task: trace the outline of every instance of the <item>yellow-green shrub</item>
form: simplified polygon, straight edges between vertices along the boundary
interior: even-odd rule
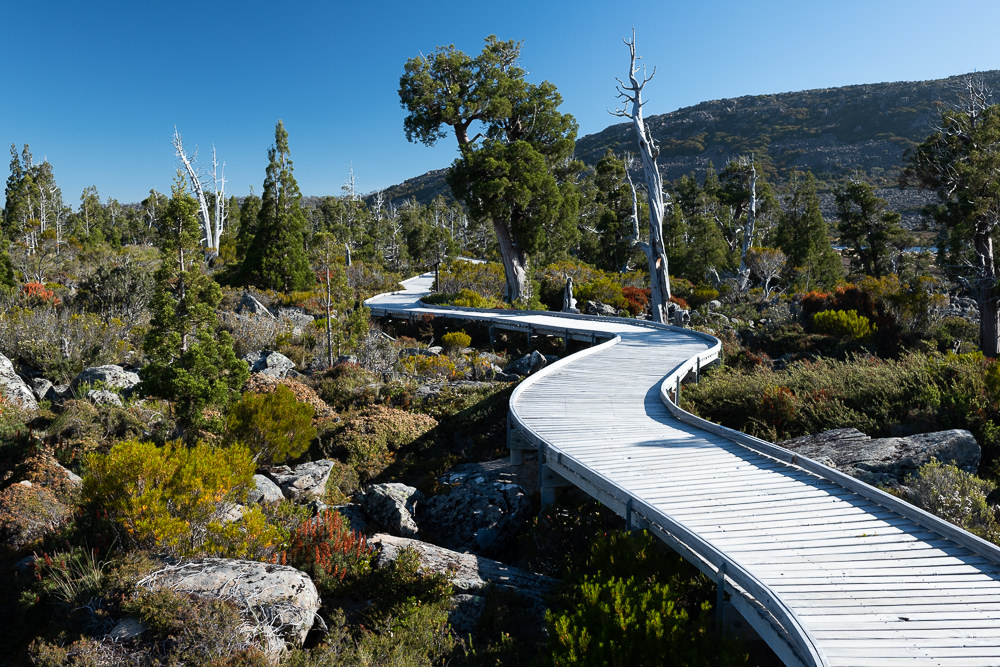
[[[868,337],[877,329],[866,316],[858,314],[857,310],[826,310],[815,314],[812,321],[814,332],[825,334],[848,340],[860,340]]]
[[[471,342],[471,337],[463,331],[445,333],[440,340],[442,345],[448,352],[461,350],[470,346]]]
[[[260,463],[279,463],[299,456],[305,452],[317,433],[311,422],[315,412],[312,406],[297,400],[289,388],[279,384],[273,392],[245,395],[231,408],[225,424],[227,442],[240,442],[246,445]]]
[[[399,359],[399,366],[402,372],[412,375],[424,377],[432,377],[447,378],[456,375],[456,367],[454,361],[445,356],[435,355],[412,355]]]
[[[230,550],[229,539],[239,539],[232,547],[243,556],[265,549],[281,536],[250,509],[242,519],[225,526],[221,520],[227,505],[245,502],[255,469],[253,460],[247,447],[241,444],[219,447],[200,442],[189,448],[179,441],[169,442],[160,448],[151,442],[129,440],[116,445],[106,454],[94,454],[87,458],[88,471],[84,478],[82,500],[95,514],[111,521],[128,543],[145,548],[156,548],[182,555],[204,552],[228,555]]]

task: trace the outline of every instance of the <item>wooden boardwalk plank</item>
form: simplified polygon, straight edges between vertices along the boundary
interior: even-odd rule
[[[540,448],[549,466],[618,508],[628,500],[640,521],[662,521],[663,536],[674,535],[697,563],[715,553],[731,564],[740,582],[734,593],[762,584],[762,601],[788,626],[777,633],[768,620],[751,613],[748,619],[780,654],[807,664],[861,665],[1000,665],[1000,551],[820,466],[771,446],[709,425],[697,425],[663,405],[659,384],[677,369],[695,368],[694,358],[717,356],[712,342],[696,334],[622,320],[605,320],[544,313],[440,310],[421,306],[417,298],[430,287],[428,274],[404,282],[405,290],[368,301],[375,311],[406,317],[429,315],[487,322],[494,327],[612,341],[555,364],[519,387],[510,405],[515,427]]]

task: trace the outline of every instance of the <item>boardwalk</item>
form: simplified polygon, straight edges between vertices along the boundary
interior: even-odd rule
[[[524,312],[462,311],[423,307],[417,299],[431,287],[431,274],[405,281],[403,291],[376,297],[368,302],[374,314],[408,318],[430,315],[488,322],[493,327],[607,341],[550,366],[522,383],[511,398],[512,446],[537,449],[545,464],[544,480],[574,483],[626,518],[630,525],[650,529],[723,586],[742,615],[788,665],[1000,665],[1000,549],[873,488],[780,448],[687,415],[668,400],[678,378],[718,356],[718,341],[696,333],[631,322]]]

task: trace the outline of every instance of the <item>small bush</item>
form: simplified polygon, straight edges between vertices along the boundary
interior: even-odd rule
[[[227,536],[221,520],[228,505],[245,502],[255,469],[249,450],[243,445],[216,447],[200,442],[189,448],[177,440],[158,448],[154,443],[131,440],[117,444],[106,454],[94,454],[87,458],[88,471],[84,478],[83,501],[97,516],[106,516],[128,543],[141,547],[162,549],[180,555],[200,553],[208,547],[214,553],[224,553]],[[251,527],[264,531],[254,538],[264,544],[275,541],[277,536],[259,524]],[[258,520],[251,513],[250,521]]]
[[[447,352],[456,352],[468,347],[471,345],[471,337],[462,330],[457,332],[451,332],[443,335],[440,342]]]
[[[458,372],[454,361],[446,356],[438,355],[413,355],[401,358],[398,363],[400,371],[408,375],[420,377],[447,378],[456,378]]]
[[[813,329],[818,333],[830,335],[847,340],[860,340],[870,337],[876,329],[867,317],[860,315],[854,310],[827,310],[816,313],[812,320]]]
[[[338,456],[346,460],[356,471],[361,481],[365,482],[377,476],[393,462],[395,451],[419,438],[437,425],[437,421],[429,416],[411,413],[384,406],[371,406],[346,420],[342,428],[333,434],[330,442],[325,445],[325,454]]]
[[[715,598],[712,583],[677,556],[669,553],[646,532],[630,534],[614,534],[594,542],[587,565],[575,580],[568,581],[556,607],[547,613],[552,665],[603,665],[648,664],[650,656],[657,656],[656,665],[717,665],[746,664],[748,659],[734,644],[712,632],[711,599]]]
[[[316,435],[316,430],[312,424],[314,409],[308,404],[297,401],[291,390],[284,386],[278,385],[273,392],[260,394],[246,394],[231,408],[225,423],[226,440],[231,443],[240,442],[247,446],[260,464],[280,463],[296,458],[306,452]]]
[[[341,363],[319,376],[316,381],[316,391],[320,398],[338,411],[345,412],[350,408],[371,404],[377,400],[378,390],[378,377],[358,364],[350,363]],[[396,362],[396,355],[394,349],[390,357],[391,361],[389,367]]]
[[[374,549],[368,546],[362,533],[351,530],[339,513],[328,509],[301,524],[291,534],[288,547],[274,556],[275,563],[291,565],[309,574],[322,592],[328,592],[334,590],[349,577],[356,580],[370,572]]]
[[[952,465],[933,461],[920,467],[916,474],[907,478],[904,495],[907,501],[924,509],[989,541],[1000,544],[1000,523],[993,508],[987,503],[986,498],[992,489],[991,484]]]

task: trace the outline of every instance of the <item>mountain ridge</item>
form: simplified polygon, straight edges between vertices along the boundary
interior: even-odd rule
[[[1000,89],[1000,69],[930,80],[864,84],[711,100],[644,119],[660,149],[658,165],[666,183],[693,172],[701,177],[710,165],[720,170],[730,159],[752,154],[762,159],[768,178],[780,182],[793,171],[809,170],[826,186],[850,178],[860,178],[881,189],[893,189],[904,161],[905,151],[916,146],[934,131],[934,124],[943,108],[956,104],[965,82],[971,76],[980,77],[989,89]],[[630,122],[625,121],[577,139],[575,156],[591,167],[609,148],[619,155],[635,151],[635,139]],[[444,177],[448,168],[428,172],[383,190],[387,201],[398,203],[412,197],[425,204],[439,194],[452,198]],[[899,203],[907,208],[909,196]]]

